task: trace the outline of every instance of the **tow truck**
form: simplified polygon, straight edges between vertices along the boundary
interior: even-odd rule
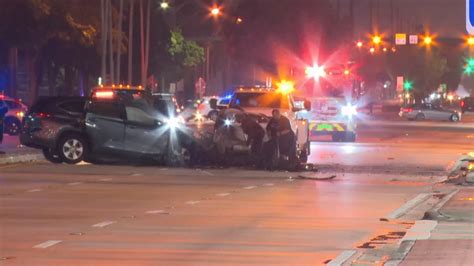
[[[296,135],[297,154],[301,163],[306,163],[310,152],[310,148],[309,125],[308,120],[304,119],[299,113],[310,110],[311,106],[310,102],[304,101],[303,106],[295,104],[291,93],[293,85],[283,80],[279,85],[277,89],[265,87],[254,86],[246,87],[242,86],[236,88],[230,100],[229,109],[238,109],[248,114],[254,115],[260,118],[258,120],[264,129],[267,125],[274,109],[278,109],[282,115],[286,116],[290,121],[292,128]],[[217,102],[212,103],[214,109],[217,109]],[[268,141],[267,137],[264,141]]]

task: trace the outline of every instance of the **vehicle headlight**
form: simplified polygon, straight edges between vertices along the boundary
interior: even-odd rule
[[[350,118],[356,115],[357,115],[357,110],[356,106],[351,105],[350,103],[345,106],[343,106],[341,110],[342,114],[342,115],[346,116]]]
[[[172,117],[168,119],[165,121],[167,125],[170,129],[175,129],[184,124],[184,119],[180,116],[176,116],[178,117]]]
[[[233,120],[229,119],[225,119],[224,121],[224,125],[226,126],[230,126],[233,125]]]

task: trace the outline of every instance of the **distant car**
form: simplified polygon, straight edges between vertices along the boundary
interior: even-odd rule
[[[8,111],[5,116],[4,121],[4,133],[14,136],[19,134],[21,129],[23,119],[25,115],[28,110],[28,107],[20,101],[6,96],[1,96],[4,102],[8,108]]]
[[[462,99],[460,103],[461,108],[462,112],[462,113],[469,112],[474,112],[474,97],[467,97],[463,99]]]
[[[46,159],[54,163],[59,163],[63,162],[60,153],[61,142],[65,136],[75,134],[81,135],[83,131],[83,122],[84,108],[87,97],[40,97],[25,116],[22,130],[20,136],[20,141],[23,145],[35,148],[41,149]]]
[[[429,104],[424,104],[420,105],[409,105],[401,108],[399,114],[400,116],[409,120],[415,120],[419,121],[426,120],[449,121],[456,122],[460,121],[461,117],[460,113],[454,110],[446,109],[442,107]]]

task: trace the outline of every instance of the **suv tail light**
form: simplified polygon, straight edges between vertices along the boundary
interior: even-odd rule
[[[465,102],[463,99],[460,103],[460,106],[463,107],[465,106]]]
[[[37,113],[32,113],[31,115],[32,117],[43,118],[47,118],[51,117],[51,115],[47,113],[41,112]]]
[[[413,108],[402,108],[401,111],[407,113],[413,112]]]

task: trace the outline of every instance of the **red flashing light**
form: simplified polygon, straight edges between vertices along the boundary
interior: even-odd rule
[[[460,103],[460,106],[463,107],[465,106],[465,102],[463,99]]]
[[[112,91],[97,91],[94,93],[94,97],[102,99],[112,99],[114,96],[114,92]]]

